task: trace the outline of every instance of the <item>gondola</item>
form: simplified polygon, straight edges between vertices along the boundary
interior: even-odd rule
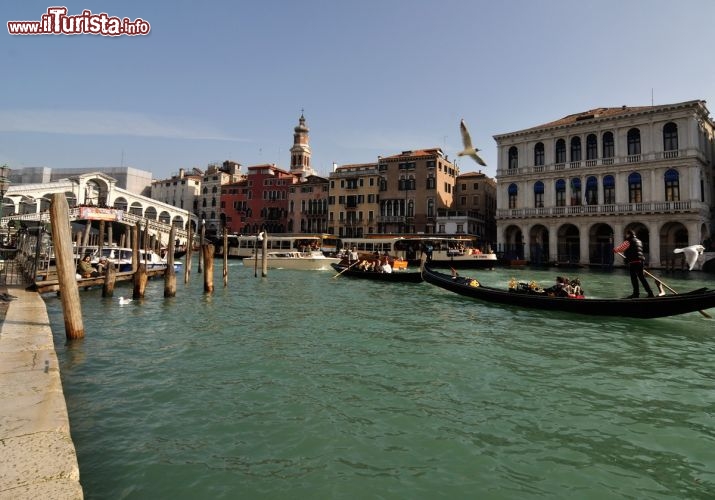
[[[511,289],[500,289],[483,285],[474,279],[441,273],[425,265],[422,270],[423,279],[431,284],[462,295],[489,302],[513,306],[575,313],[593,316],[609,316],[635,318],[657,318],[701,311],[715,306],[715,289],[701,288],[685,293],[649,298],[617,299],[555,297],[544,293],[538,293],[519,287]]]
[[[360,269],[356,266],[351,267],[343,263],[333,263],[332,266],[341,276],[346,276],[358,278],[369,279],[378,281],[399,282],[407,282],[418,283],[423,281],[422,274],[418,271],[396,270],[390,273],[371,271],[365,271]]]

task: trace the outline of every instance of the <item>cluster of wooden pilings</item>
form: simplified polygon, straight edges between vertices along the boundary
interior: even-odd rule
[[[68,340],[84,338],[84,330],[79,293],[79,286],[76,273],[68,203],[64,194],[53,194],[50,205],[50,220],[60,296],[63,309],[66,335]],[[148,236],[146,227],[143,234],[139,223],[121,235],[120,246],[132,248],[133,299],[143,298],[148,280],[146,265],[139,260],[139,241],[143,241],[145,253],[150,249],[158,251],[161,243]],[[214,245],[205,243],[204,227],[202,225],[200,238],[199,273],[204,271],[204,293],[212,293],[214,289],[213,279],[214,273]],[[174,248],[177,229],[172,227],[167,247],[167,265],[164,271],[164,297],[174,297],[176,293],[176,273],[174,267]],[[99,235],[91,235],[91,225],[88,221],[85,231],[76,235],[78,248],[90,246],[94,237],[100,250],[104,241],[113,242],[112,225],[100,220]],[[117,276],[117,271],[114,266],[108,266],[103,281],[102,297],[112,297]],[[185,283],[189,283],[193,245],[193,236],[189,227],[184,277]],[[267,235],[262,233],[263,248],[262,269],[262,277],[267,276]],[[228,252],[223,252],[223,278],[224,286],[228,286]],[[224,248],[228,248],[226,231],[224,231]],[[105,228],[108,234],[105,240]]]

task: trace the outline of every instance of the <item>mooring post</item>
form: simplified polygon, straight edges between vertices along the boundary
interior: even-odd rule
[[[99,234],[97,246],[98,246],[98,252],[97,254],[99,258],[102,254],[102,250],[104,246],[106,225],[105,221],[101,220],[99,223]]]
[[[202,253],[204,260],[204,267],[205,265],[204,274],[204,291],[208,293],[212,293],[214,289],[213,279],[214,255],[215,249],[213,244],[205,244],[202,248]]]
[[[258,270],[258,250],[259,244],[262,240],[262,237],[260,232],[256,235],[256,239],[254,245],[254,277],[258,276],[257,268]]]
[[[133,238],[132,255],[132,266],[135,270],[133,284],[133,298],[136,299],[143,298],[148,278],[146,270],[146,265],[139,260],[139,238],[137,237]],[[137,222],[137,236],[141,226],[141,222]]]
[[[189,219],[187,231],[187,236],[186,249],[185,260],[184,279],[185,283],[189,282],[191,268],[191,264],[193,248],[193,237],[192,230],[191,219]]]
[[[78,284],[76,278],[76,271],[70,226],[69,213],[69,207],[65,195],[61,193],[54,193],[51,198],[50,209],[50,221],[52,229],[52,239],[54,248],[59,286],[61,290],[60,296],[63,309],[66,334],[68,340],[84,338],[84,330]]]
[[[89,241],[91,229],[91,220],[87,220],[86,223],[84,234],[83,236],[82,247],[86,247],[89,245]],[[82,248],[82,252],[80,253],[84,254],[84,248]]]
[[[164,277],[165,278],[164,283],[165,283],[164,290],[164,297],[176,297],[176,273],[174,267],[174,252],[176,231],[176,227],[172,225],[170,231],[166,258],[167,264]]]
[[[226,225],[224,223],[223,228],[223,282],[225,288],[228,284],[228,237]]]
[[[262,277],[266,277],[268,273],[267,257],[268,251],[267,253],[268,243],[268,233],[264,231],[263,235],[262,248]]]
[[[111,297],[113,296],[116,280],[116,275],[117,271],[115,265],[111,262],[107,262],[107,266],[105,270],[105,279],[102,292],[102,297]]]
[[[199,253],[198,269],[197,271],[199,274],[202,273],[202,269],[205,263],[203,246],[204,248],[205,230],[205,221],[203,218],[201,222],[200,237],[200,246],[201,250]]]

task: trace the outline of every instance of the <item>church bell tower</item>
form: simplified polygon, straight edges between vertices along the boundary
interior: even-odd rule
[[[290,150],[291,154],[290,172],[294,174],[299,174],[303,177],[315,174],[311,165],[311,152],[309,144],[309,130],[305,123],[305,118],[302,111],[299,121],[299,125],[294,128],[294,143]]]

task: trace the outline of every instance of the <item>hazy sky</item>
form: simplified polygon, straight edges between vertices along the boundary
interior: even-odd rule
[[[713,61],[714,0],[472,0],[254,0],[94,1],[44,2],[25,0],[0,3],[3,32],[0,36],[0,162],[15,168],[44,165],[52,168],[130,166],[153,172],[155,178],[165,178],[179,171],[230,158],[246,166],[272,162],[287,170],[294,129],[303,109],[309,129],[314,169],[326,176],[333,165],[368,162],[409,149],[441,147],[452,159],[461,148],[458,123],[463,117],[488,166],[481,170],[494,177],[497,165],[494,135],[524,129],[596,107],[650,105],[704,99],[715,112],[715,65]],[[20,36],[8,34],[7,21],[39,21],[51,6],[65,6],[71,16],[87,11],[148,22],[152,28],[147,36],[52,35]],[[463,173],[481,168],[469,158],[457,161]]]

